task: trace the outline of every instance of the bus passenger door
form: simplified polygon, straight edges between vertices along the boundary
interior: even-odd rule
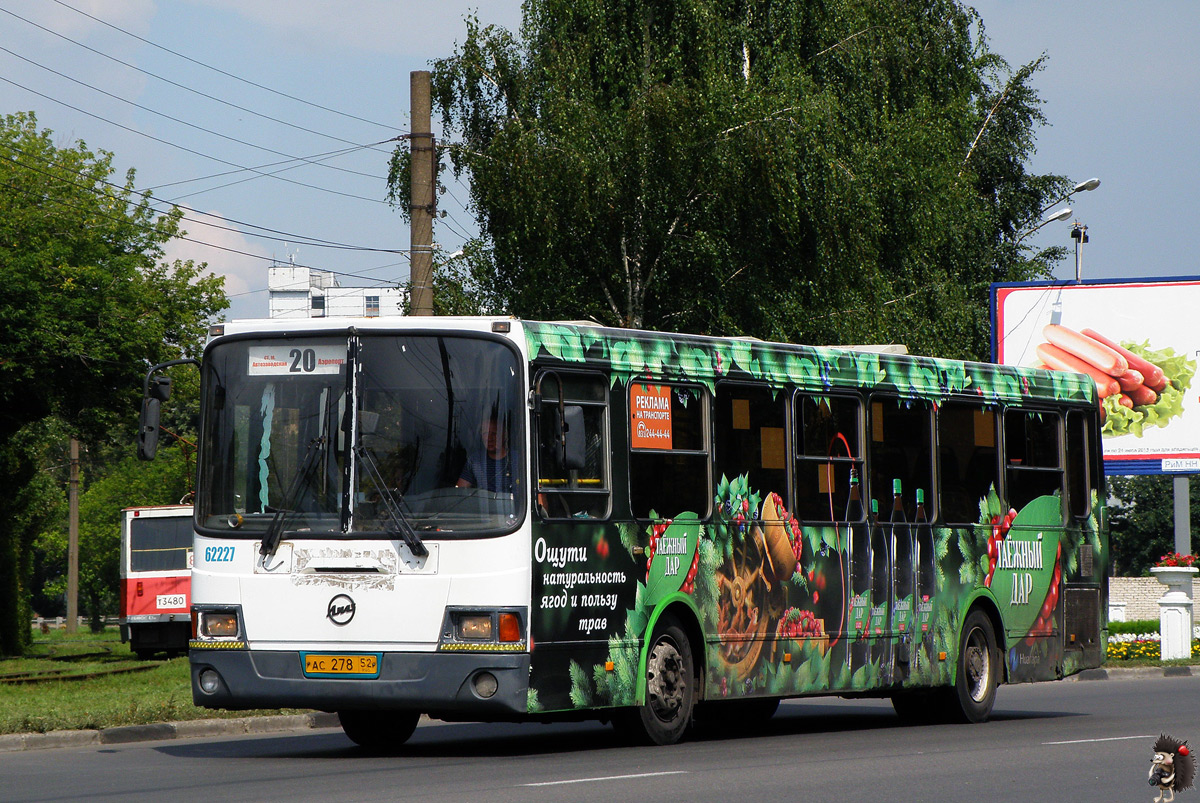
[[[872,543],[873,554],[881,549],[883,554],[873,555],[873,587],[886,596],[886,611],[873,612],[872,634],[879,643],[877,649],[881,685],[902,684],[912,673],[913,643],[917,604],[916,522],[927,515],[924,509],[924,490],[933,487],[934,409],[930,402],[905,396],[877,394],[872,397],[870,407],[869,488],[873,507],[879,511]]]

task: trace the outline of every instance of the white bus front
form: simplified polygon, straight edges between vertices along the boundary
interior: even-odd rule
[[[285,336],[227,328],[205,351],[193,590],[194,637],[190,644],[194,702],[212,708],[302,707],[336,711],[369,731],[385,711],[414,726],[418,713],[496,719],[525,712],[529,672],[528,627],[530,576],[522,357],[513,341],[488,332],[484,321],[476,332],[369,329],[360,323],[355,329],[292,328]]]

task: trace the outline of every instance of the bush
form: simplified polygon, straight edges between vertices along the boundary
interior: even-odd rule
[[[1111,621],[1108,624],[1108,631],[1110,635],[1132,633],[1158,633],[1160,621],[1154,618],[1153,620]]]

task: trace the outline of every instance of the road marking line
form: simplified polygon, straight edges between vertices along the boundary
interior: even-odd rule
[[[536,787],[582,783],[641,778],[683,774],[688,774],[688,771],[661,771],[635,774],[618,775],[545,782],[539,782],[522,784],[522,786],[531,787]]]
[[[1140,739],[1153,739],[1158,737],[1155,735],[1140,735],[1138,736],[1131,736],[1111,737],[1050,742],[1042,743],[1043,746],[1050,745],[1060,745],[1086,743]]]

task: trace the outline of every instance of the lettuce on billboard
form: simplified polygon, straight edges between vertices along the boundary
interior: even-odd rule
[[[1200,471],[1200,389],[1194,386],[1200,342],[1200,330],[1193,322],[1200,306],[1200,278],[1182,278],[1157,281],[1141,281],[998,284],[992,287],[993,342],[996,363],[1082,373],[1092,378],[1102,401],[1103,443],[1106,472],[1118,474]]]

